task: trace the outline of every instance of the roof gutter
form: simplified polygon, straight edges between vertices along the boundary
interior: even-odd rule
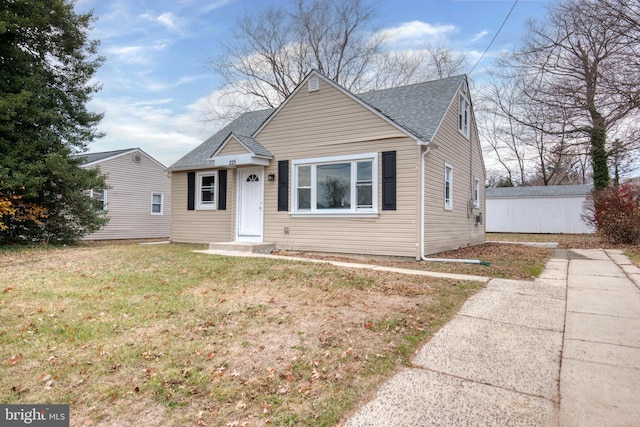
[[[427,155],[430,151],[431,147],[429,142],[425,142],[426,148],[424,152],[421,156],[421,231],[420,252],[421,260],[431,262],[461,263],[487,265],[491,264],[479,260],[471,259],[458,259],[432,258],[426,257],[425,252],[425,202],[426,198],[425,185],[426,172],[425,161]]]

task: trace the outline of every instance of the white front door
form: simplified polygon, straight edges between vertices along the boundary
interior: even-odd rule
[[[263,168],[250,168],[246,169],[238,169],[238,233],[237,237],[238,241],[262,241],[263,227]]]

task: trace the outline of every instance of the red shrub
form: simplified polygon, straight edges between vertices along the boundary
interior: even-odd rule
[[[628,183],[615,187],[609,187],[595,192],[588,196],[583,217],[587,222],[596,228],[598,234],[610,241],[617,244],[640,244],[640,185]]]

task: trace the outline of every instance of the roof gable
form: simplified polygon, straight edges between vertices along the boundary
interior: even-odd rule
[[[84,168],[88,167],[129,154],[138,153],[146,157],[155,163],[161,168],[166,169],[166,167],[154,158],[139,148],[131,148],[129,149],[117,150],[104,152],[90,153],[85,153],[71,156],[82,160],[81,161],[80,166]]]
[[[410,129],[401,125],[390,116],[385,114],[378,108],[374,105],[365,101],[358,96],[352,93],[334,81],[315,70],[312,70],[287,98],[274,112],[255,132],[254,136],[258,134],[263,128],[267,126],[272,118],[276,117],[281,110],[284,109],[291,99],[293,99],[300,90],[308,85],[312,80],[321,79],[326,83],[344,94],[381,118],[408,135],[419,143],[423,143],[419,135],[415,133]]]
[[[209,160],[213,154],[217,152],[232,132],[238,139],[238,136],[252,136],[261,124],[273,113],[274,109],[268,109],[244,113],[202,143],[173,164],[170,168],[174,170],[199,168],[210,167],[212,166]]]
[[[74,155],[71,157],[77,158],[81,160],[81,165],[86,165],[98,162],[114,157],[133,151],[136,148],[131,148],[129,149],[117,150],[104,152],[90,153],[86,153]]]

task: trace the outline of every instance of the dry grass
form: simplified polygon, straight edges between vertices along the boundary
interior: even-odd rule
[[[287,252],[282,255],[288,255],[339,261],[375,264],[400,268],[490,277],[526,280],[531,280],[538,276],[551,256],[552,249],[518,245],[488,243],[483,245],[475,246],[437,254],[430,256],[435,258],[468,260],[472,259],[490,263],[490,265],[459,263],[428,262],[405,258],[359,256],[295,252]]]
[[[334,425],[374,391],[390,375],[409,362],[414,351],[453,316],[468,297],[483,286],[479,283],[396,275],[277,260],[224,258],[193,253],[194,245],[147,246],[121,244],[55,249],[6,250],[0,253],[0,399],[4,403],[70,403],[72,425],[260,426],[269,425],[329,426]]]

